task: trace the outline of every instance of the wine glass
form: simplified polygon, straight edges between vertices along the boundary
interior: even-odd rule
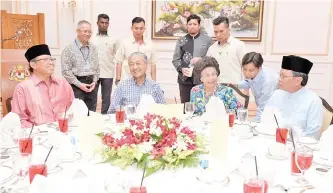
[[[297,179],[296,182],[302,185],[306,185],[309,183],[304,177],[304,173],[311,167],[313,159],[313,150],[307,146],[305,145],[300,144],[296,149],[295,158],[296,165],[301,172],[301,174],[300,178]]]
[[[27,179],[26,178],[28,172],[31,159],[30,154],[28,153],[19,153],[19,152],[13,155],[12,156],[12,162],[14,174],[16,175],[18,179],[18,183],[17,183],[15,192],[20,193],[24,193],[28,191],[29,184]]]
[[[186,102],[185,105],[185,114],[190,118],[192,117],[195,111],[195,104],[191,102]]]

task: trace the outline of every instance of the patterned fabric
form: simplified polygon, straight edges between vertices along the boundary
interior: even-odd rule
[[[79,87],[80,83],[76,76],[86,76],[93,75],[94,77],[92,81],[97,82],[100,73],[97,48],[94,46],[89,44],[86,46],[82,46],[78,40],[75,40],[72,44],[66,47],[63,51],[61,57],[61,61],[62,73],[69,83]],[[88,65],[85,65],[87,61]]]
[[[192,88],[191,93],[190,101],[194,103],[196,107],[195,114],[200,115],[206,112],[205,106],[208,102],[211,96],[215,96],[219,98],[224,102],[226,109],[232,109],[236,110],[238,107],[242,106],[237,100],[235,96],[233,94],[233,90],[230,88],[220,84],[217,85],[213,94],[214,95],[206,95],[204,90],[204,86],[205,85],[201,84]]]
[[[62,78],[61,79],[51,76],[51,81],[49,85],[34,75],[32,75],[29,79],[24,81],[20,83],[16,86],[13,94],[12,107],[12,112],[16,113],[20,116],[21,124],[21,128],[27,128],[31,127],[34,122],[37,125],[57,121],[57,113],[64,112],[66,108],[69,108],[74,98],[73,90],[66,80]]]
[[[203,57],[207,54],[208,49],[212,44],[212,38],[206,35],[198,33],[195,37],[193,37],[189,34],[179,38],[176,44],[172,62],[178,73],[178,83],[183,84],[197,84],[201,81],[196,77],[189,77],[183,76],[182,72],[182,68],[184,68],[189,67],[190,63],[191,60],[195,57]]]
[[[130,103],[132,103],[139,104],[142,93],[143,94],[151,95],[154,99],[156,103],[163,104],[165,104],[165,101],[163,92],[158,84],[152,80],[146,78],[143,84],[142,85],[138,85],[133,77],[132,77],[128,79],[120,82],[115,91],[113,98],[112,98],[110,107],[107,114],[114,113],[117,106],[124,106]]]

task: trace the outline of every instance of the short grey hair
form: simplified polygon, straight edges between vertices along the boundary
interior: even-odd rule
[[[147,64],[148,63],[148,59],[146,55],[144,53],[140,52],[134,52],[130,54],[128,58],[128,61],[130,61],[131,57],[136,56],[140,56],[144,59],[144,63]]]
[[[87,24],[91,25],[88,21],[84,20],[82,20],[78,22],[77,27],[78,28],[80,28],[83,24]]]
[[[306,86],[308,81],[308,75],[304,73],[292,71],[293,77],[301,77],[302,79],[301,86]]]

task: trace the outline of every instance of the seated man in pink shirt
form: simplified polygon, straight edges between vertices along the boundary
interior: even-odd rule
[[[69,108],[74,98],[73,90],[67,81],[62,78],[57,78],[53,75],[54,71],[55,59],[51,57],[50,51],[47,45],[42,44],[33,46],[26,51],[25,56],[29,63],[29,71],[32,73],[30,78],[18,84],[15,88],[12,101],[12,112],[16,113],[20,116],[21,122],[21,127],[24,128],[30,127],[34,124],[37,125],[57,121],[57,114],[65,111],[66,107]]]

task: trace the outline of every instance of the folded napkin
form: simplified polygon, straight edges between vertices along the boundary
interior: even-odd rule
[[[71,122],[70,120],[70,125],[77,125],[79,118],[86,117],[87,117],[89,111],[86,105],[83,100],[77,99],[75,98],[72,103],[72,104],[68,110],[68,113],[71,113],[73,116]]]
[[[280,111],[278,109],[270,107],[266,107],[263,112],[261,116],[261,121],[259,125],[257,127],[258,132],[266,134],[275,135],[277,126],[276,119],[275,121],[274,114],[275,114],[278,121],[280,127],[284,127],[282,126],[286,124],[286,122],[281,115]]]
[[[1,145],[4,146],[8,146],[13,145],[14,141],[12,140],[13,136],[15,138],[19,137],[17,135],[17,133],[21,127],[20,117],[15,113],[11,112],[10,112],[1,120],[0,125],[0,137]]]
[[[219,98],[215,96],[211,96],[213,97],[210,97],[209,102],[205,105],[206,111],[203,116],[206,120],[223,119],[223,116],[224,118],[226,114],[226,110],[224,102]]]
[[[320,147],[320,157],[327,159],[333,162],[333,153],[332,155],[333,149],[333,125],[331,125],[323,132],[321,136],[319,145]]]
[[[145,94],[141,95],[140,101],[138,107],[137,105],[137,110],[136,110],[138,117],[142,118],[144,115],[148,113],[150,105],[155,104],[155,102],[152,96],[150,95]]]

